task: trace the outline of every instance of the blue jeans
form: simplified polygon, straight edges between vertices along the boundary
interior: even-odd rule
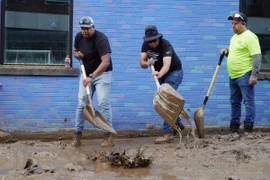
[[[110,97],[112,81],[112,71],[108,71],[103,73],[94,79],[89,85],[91,93],[92,98],[95,91],[97,95],[98,106],[99,106],[101,110],[100,112],[107,121],[112,125],[112,113],[110,101]],[[76,111],[75,124],[75,131],[78,132],[82,132],[84,128],[85,118],[84,120],[83,112],[83,108],[89,103],[86,91],[84,86],[83,85],[83,79],[84,81],[83,75],[81,75],[79,85],[78,99],[78,103]]]
[[[254,123],[255,115],[255,108],[254,85],[249,85],[249,79],[251,75],[251,72],[247,73],[241,77],[234,79],[230,78],[229,82],[230,86],[230,90],[231,96],[230,94],[231,112],[231,123],[240,125],[241,124],[240,120],[241,116],[241,105],[242,99],[245,106],[246,112],[246,117],[244,121],[244,123]]]
[[[183,70],[177,70],[172,72],[171,72],[167,74],[161,78],[159,79],[159,83],[161,84],[166,83],[173,87],[176,91],[178,87],[181,83],[183,78]],[[171,133],[173,130],[171,126],[165,121],[164,120],[163,129],[163,133],[166,134]],[[177,125],[182,120],[178,117],[176,123]]]

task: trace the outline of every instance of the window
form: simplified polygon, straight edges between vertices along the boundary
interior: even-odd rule
[[[72,13],[73,0],[4,0],[1,5],[1,47],[5,47],[0,52],[0,63],[6,65],[23,64],[30,65],[34,64],[43,65],[64,65],[64,60],[67,54],[71,54],[72,50]]]
[[[270,1],[268,0],[240,0],[240,11],[241,11],[246,14],[248,18],[248,22],[247,24],[249,29],[255,33],[258,37],[260,42],[262,53],[262,64],[261,68],[262,68],[261,72],[270,72],[270,10],[269,12],[270,6]]]

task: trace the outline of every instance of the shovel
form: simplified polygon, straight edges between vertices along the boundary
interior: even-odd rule
[[[198,136],[199,138],[203,138],[204,136],[204,111],[203,111],[205,107],[207,102],[213,86],[215,80],[221,64],[224,56],[224,53],[220,55],[219,61],[218,63],[211,82],[203,103],[202,106],[197,109],[194,113],[194,119],[197,131]]]
[[[85,106],[83,111],[84,117],[87,120],[96,127],[102,129],[106,130],[114,134],[118,134],[116,132],[110,124],[98,111],[93,108],[93,104],[90,89],[88,85],[86,86],[86,90],[89,102],[89,103],[90,104]],[[84,65],[82,60],[81,60],[79,56],[78,57],[79,62],[80,60],[80,64],[84,79],[86,79],[86,74]]]
[[[154,107],[155,109],[162,118],[174,129],[178,131],[179,135],[179,148],[181,145],[182,138],[181,131],[181,130],[176,124],[177,119],[181,113],[182,117],[183,116],[188,123],[190,127],[191,131],[191,135],[193,136],[194,140],[194,148],[196,142],[195,131],[191,123],[191,119],[184,109],[184,105],[185,101],[183,97],[174,89],[168,84],[166,83],[160,85],[158,80],[156,76],[154,76],[154,78],[157,88],[157,96],[156,94],[153,101]],[[152,72],[154,72],[155,68],[151,65]],[[189,132],[187,135],[187,142],[188,140],[188,136]]]

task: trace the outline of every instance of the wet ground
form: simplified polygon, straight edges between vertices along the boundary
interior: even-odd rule
[[[234,137],[229,135],[221,136],[217,133],[206,134],[205,139],[197,139],[195,148],[194,142],[190,136],[186,145],[186,136],[183,136],[182,146],[179,149],[179,137],[177,137],[173,143],[163,144],[154,144],[155,137],[122,137],[120,136],[115,138],[115,147],[111,148],[99,148],[102,141],[100,138],[90,139],[85,136],[81,147],[75,148],[70,145],[71,139],[58,138],[58,140],[52,140],[49,138],[29,140],[12,138],[6,137],[5,142],[2,134],[2,142],[0,145],[0,177],[7,180],[12,179],[65,179],[126,180],[132,179],[137,180],[145,179],[148,180],[236,180],[270,180],[270,132],[266,131],[255,131],[252,137],[248,137],[243,134],[239,137]],[[143,150],[142,157],[153,160],[148,167],[132,168],[126,168],[111,165],[106,157],[112,153],[124,153],[131,157],[139,151],[137,150]]]

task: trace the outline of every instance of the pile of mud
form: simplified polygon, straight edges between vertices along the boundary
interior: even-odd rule
[[[123,150],[122,152],[118,152],[104,153],[105,152],[96,155],[93,157],[93,161],[101,161],[109,163],[111,165],[116,166],[120,166],[125,168],[129,168],[146,167],[152,164],[153,158],[152,156],[148,157],[145,157],[144,153],[146,149],[146,148],[143,149],[140,147],[136,149],[138,150],[132,150],[126,151],[128,150]]]

